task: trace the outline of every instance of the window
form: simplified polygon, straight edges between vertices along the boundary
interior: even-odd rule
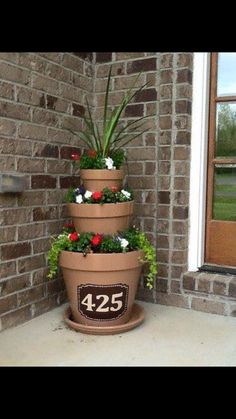
[[[210,101],[209,124],[208,156],[207,193],[207,209],[205,255],[205,263],[227,266],[236,266],[236,53],[211,53],[211,60]]]

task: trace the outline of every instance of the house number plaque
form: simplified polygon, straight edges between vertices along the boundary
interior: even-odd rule
[[[84,285],[77,286],[78,305],[78,309],[81,314],[85,317],[89,319],[94,319],[103,321],[112,320],[119,318],[127,310],[128,292],[128,286],[123,284],[105,285],[101,285],[88,284]]]

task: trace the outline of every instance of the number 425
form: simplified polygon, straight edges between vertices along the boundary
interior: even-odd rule
[[[96,295],[95,299],[99,301],[100,300],[102,300],[100,304],[97,307],[97,303],[93,303],[93,295],[90,293],[85,296],[81,303],[87,307],[86,311],[106,312],[111,311],[115,312],[121,309],[123,304],[122,300],[118,300],[123,296],[123,292],[119,292],[121,293],[113,294],[111,296],[111,301],[108,300],[110,300],[109,296],[105,295]],[[110,304],[106,307],[103,307],[107,304]],[[92,308],[95,307],[95,309]]]

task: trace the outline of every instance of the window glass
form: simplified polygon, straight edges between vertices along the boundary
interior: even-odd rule
[[[219,53],[218,56],[218,73],[217,92],[217,96],[232,96],[230,95],[236,96],[236,53]]]

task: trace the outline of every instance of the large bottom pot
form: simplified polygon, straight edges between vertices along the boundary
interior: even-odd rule
[[[144,256],[143,251],[133,251],[125,253],[101,254],[88,254],[85,256],[81,253],[61,251],[59,263],[62,269],[68,297],[74,321],[86,325],[93,325],[97,327],[110,326],[122,324],[128,322],[131,315],[142,267],[142,260]]]

